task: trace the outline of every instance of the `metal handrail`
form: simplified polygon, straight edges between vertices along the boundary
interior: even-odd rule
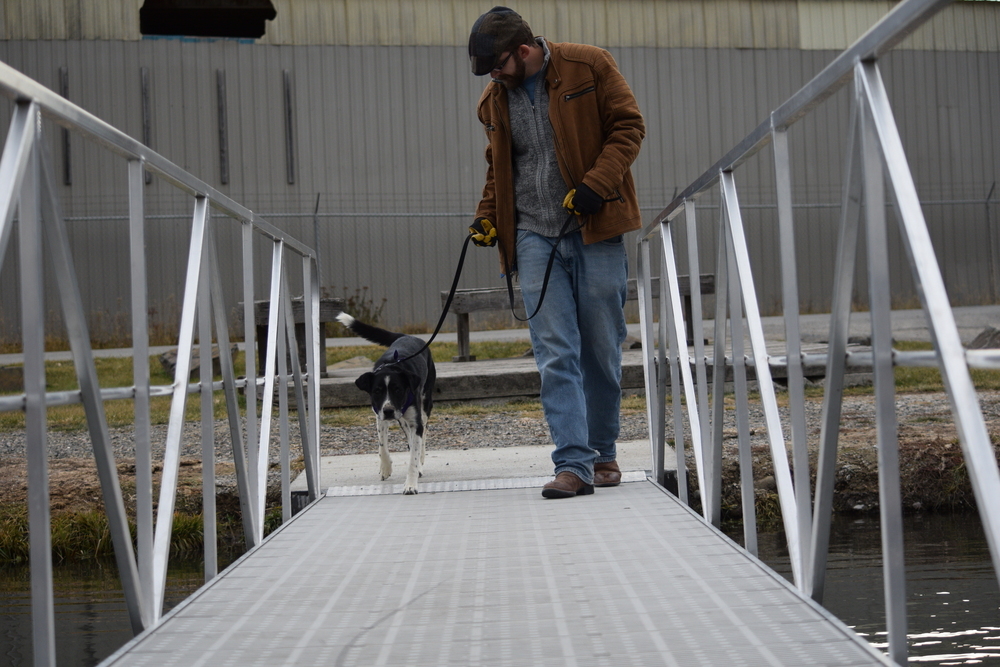
[[[755,370],[794,580],[797,587],[821,603],[825,584],[840,413],[846,368],[863,363],[874,370],[882,543],[889,658],[906,663],[906,607],[894,366],[934,366],[941,370],[995,570],[1000,579],[1000,476],[969,368],[1000,368],[1000,354],[964,350],[876,60],[947,5],[947,0],[904,0],[667,205],[639,235],[637,273],[653,475],[663,481],[667,422],[667,373],[669,369],[679,494],[686,502],[685,409],[705,520],[717,525],[720,520],[724,390],[727,369],[732,369],[735,392],[745,549],[757,553],[749,419],[748,367]],[[802,354],[799,326],[798,283],[787,129],[847,84],[852,84],[851,112],[827,355]],[[784,356],[769,356],[765,342],[733,170],[769,144],[773,147],[786,347]],[[699,285],[691,285],[694,350],[684,345],[686,324],[679,291],[674,226],[685,223],[689,274],[699,274],[696,198],[717,186],[721,195],[716,233],[716,303],[711,380],[704,348]],[[886,222],[886,208],[894,210],[931,332],[934,351],[905,353],[892,350]],[[861,217],[865,227],[873,350],[868,353],[847,352],[847,336]],[[805,409],[803,364],[827,365],[814,496],[811,492]],[[787,367],[791,462],[788,454],[770,368]],[[660,240],[660,321],[654,324],[651,241]],[[890,208],[885,201],[885,175],[893,200]],[[743,353],[745,335],[750,340],[751,352]],[[732,349],[727,356],[727,331]]]
[[[217,575],[215,505],[213,392],[224,392],[247,547],[262,541],[275,393],[278,400],[283,519],[289,519],[289,391],[294,391],[309,497],[313,501],[319,494],[319,279],[315,251],[137,141],[1,62],[0,92],[13,100],[13,115],[0,162],[0,264],[5,256],[17,212],[25,393],[0,400],[0,411],[24,411],[26,424],[33,642],[35,665],[56,665],[48,486],[46,407],[81,402],[84,407],[131,625],[135,634],[158,623],[162,616],[186,402],[189,393],[201,394],[205,580]],[[70,250],[66,224],[42,143],[43,115],[128,161],[128,178],[133,358],[141,361],[149,358],[146,253],[144,191],[146,171],[158,176],[192,199],[191,233],[179,329],[178,357],[172,386],[151,386],[148,363],[135,363],[132,387],[99,388],[81,295]],[[229,327],[215,242],[215,228],[228,221],[242,225],[242,279],[246,377],[237,379],[230,354]],[[45,266],[54,272],[80,390],[69,392],[45,391],[43,277]],[[104,401],[124,398],[135,400],[136,509],[137,547],[133,547],[104,410]],[[255,357],[254,241],[262,237],[272,244],[269,321],[263,373],[259,378]],[[172,395],[155,522],[153,503],[150,397]],[[305,303],[306,373],[300,366],[287,273],[298,261]],[[215,383],[202,369],[211,368],[213,330],[220,353],[223,380]],[[194,345],[200,345],[201,380],[189,383]],[[237,391],[246,389],[246,413],[241,415]],[[208,215],[209,207],[226,217]]]

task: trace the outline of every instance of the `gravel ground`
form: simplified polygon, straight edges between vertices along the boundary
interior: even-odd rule
[[[427,428],[429,448],[502,447],[549,444],[548,431],[543,420],[523,416],[518,412],[486,414],[474,417],[465,417],[443,414],[433,414]],[[373,453],[378,450],[373,416],[371,426],[321,426],[320,444],[322,456]],[[55,459],[87,457],[93,455],[88,431],[66,432],[51,431],[48,435],[49,457]],[[25,434],[21,432],[0,432],[0,460],[23,458],[25,454]],[[109,433],[117,459],[134,458],[134,430],[130,428],[110,428]],[[199,423],[185,423],[181,457],[201,457],[201,428]],[[621,440],[646,438],[645,415],[634,414],[622,416]],[[228,422],[223,420],[214,424],[216,443],[216,461],[222,463],[230,460]],[[151,428],[154,461],[162,458],[167,432],[167,425],[158,425]],[[395,426],[390,435],[390,450],[403,452],[406,448],[405,439]],[[277,445],[279,435],[277,425],[272,425],[272,463],[278,463]],[[289,438],[294,447],[299,441],[298,422],[290,423]]]
[[[903,475],[945,475],[963,466],[946,394],[940,393],[897,395],[896,403]],[[489,411],[476,416],[456,415],[437,411],[428,424],[429,449],[550,445],[547,428],[541,416],[517,411]],[[845,506],[870,508],[877,503],[877,459],[874,402],[872,396],[848,396],[843,400],[837,477],[854,481],[841,487]],[[93,457],[88,432],[49,432],[48,441],[52,469],[70,477],[74,466],[86,468],[92,477]],[[374,418],[369,426],[321,426],[321,455],[376,454]],[[21,494],[25,453],[25,435],[20,432],[0,433],[0,500],[15,500]],[[762,408],[759,402],[750,404],[751,449],[754,453],[755,479],[766,478],[770,473],[770,448]],[[220,491],[235,490],[228,424],[224,420],[215,423],[217,481]],[[737,475],[738,447],[735,409],[729,397],[724,428],[724,463],[728,476]],[[201,465],[200,424],[188,423],[184,427],[182,457],[193,474]],[[1000,392],[982,392],[979,400],[994,443],[1000,441]],[[132,428],[112,428],[110,434],[117,462],[127,462],[135,456]],[[620,441],[647,438],[645,412],[632,411],[622,416]],[[819,440],[822,401],[809,400],[806,409],[807,439],[813,452]],[[904,480],[904,487],[915,489],[911,505],[935,506],[938,502],[919,489],[935,485],[935,480]],[[279,483],[278,425],[273,424],[270,457],[272,464],[269,486],[276,490]],[[161,461],[167,426],[152,427],[153,461]],[[390,450],[404,451],[407,443],[397,428],[390,433]],[[290,432],[294,460],[298,436],[298,423],[292,422]],[[786,442],[790,442],[787,409],[780,409]],[[80,492],[67,480],[64,492],[67,496]],[[688,445],[689,468],[694,471],[694,460]],[[923,463],[910,471],[911,460]],[[933,462],[923,461],[933,452]],[[668,437],[672,436],[672,426],[668,425]]]

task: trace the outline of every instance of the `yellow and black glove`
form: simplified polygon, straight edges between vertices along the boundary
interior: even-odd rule
[[[491,247],[496,245],[497,239],[496,229],[489,219],[481,217],[476,219],[474,223],[469,228],[469,233],[472,234],[472,240],[475,245],[482,247]]]
[[[585,184],[581,182],[578,186],[568,192],[562,204],[565,209],[577,215],[593,215],[599,211],[605,200]]]

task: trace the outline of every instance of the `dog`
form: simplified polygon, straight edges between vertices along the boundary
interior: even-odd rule
[[[388,432],[390,423],[394,420],[399,423],[408,440],[410,459],[403,491],[405,495],[418,494],[417,481],[422,474],[425,456],[425,433],[427,421],[432,411],[436,370],[430,351],[424,348],[424,341],[416,337],[390,331],[359,321],[347,313],[342,312],[336,316],[339,322],[359,336],[389,349],[374,363],[373,371],[364,373],[355,382],[356,386],[370,395],[372,409],[376,416],[380,463],[380,476],[383,481],[391,476],[392,462],[388,452]]]

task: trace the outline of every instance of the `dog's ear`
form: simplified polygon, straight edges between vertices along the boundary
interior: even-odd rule
[[[355,384],[359,389],[367,393],[371,393],[372,384],[374,376],[373,372],[367,372],[356,379]]]

